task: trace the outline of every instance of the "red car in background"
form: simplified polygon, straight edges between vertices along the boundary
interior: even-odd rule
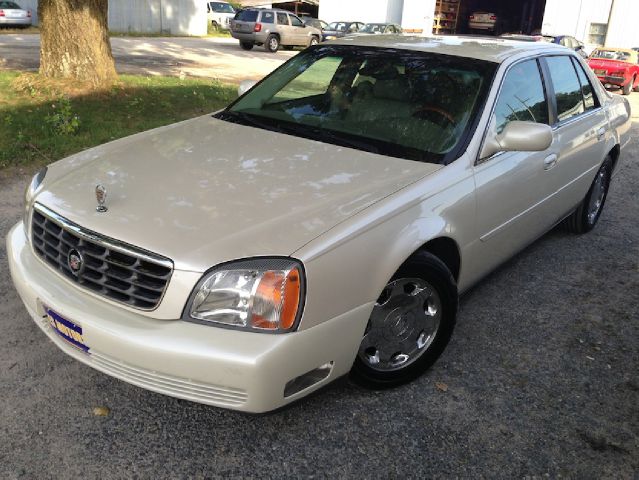
[[[632,90],[639,91],[639,52],[628,49],[606,48],[598,48],[593,52],[589,58],[588,63],[604,86],[609,89],[614,86],[622,88],[622,95],[629,95]]]

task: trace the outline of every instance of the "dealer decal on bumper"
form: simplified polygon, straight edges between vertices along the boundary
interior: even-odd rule
[[[48,319],[51,326],[56,333],[73,346],[87,353],[89,350],[89,346],[85,345],[81,327],[70,321],[65,319],[55,312],[49,309],[46,309]]]

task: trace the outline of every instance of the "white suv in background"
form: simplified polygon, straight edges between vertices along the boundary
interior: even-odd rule
[[[222,1],[211,1],[207,3],[207,22],[217,29],[229,30],[231,20],[235,15],[235,9],[229,3]]]

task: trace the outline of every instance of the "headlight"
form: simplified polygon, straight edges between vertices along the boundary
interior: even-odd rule
[[[205,274],[192,293],[183,315],[184,320],[262,332],[282,333],[294,330],[298,325],[302,310],[305,287],[303,268],[300,262],[289,258],[257,258],[226,264],[215,268]]]
[[[28,231],[29,215],[35,195],[39,186],[41,185],[46,175],[47,171],[47,167],[43,167],[32,179],[28,185],[25,191],[24,200],[24,210],[23,219],[25,230]]]

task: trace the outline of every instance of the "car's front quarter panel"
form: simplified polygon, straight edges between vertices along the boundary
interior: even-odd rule
[[[313,328],[325,320],[363,305],[368,305],[371,310],[382,289],[404,261],[431,239],[445,237],[453,240],[458,246],[462,257],[465,248],[472,243],[475,236],[475,213],[474,182],[469,164],[469,158],[465,156],[396,193],[339,225],[297,251],[293,255],[305,263],[307,274],[307,297],[304,315],[300,328],[305,329]],[[459,283],[461,289],[465,288],[467,275],[462,261]],[[363,335],[366,322],[360,326]],[[358,345],[353,345],[353,355]]]

